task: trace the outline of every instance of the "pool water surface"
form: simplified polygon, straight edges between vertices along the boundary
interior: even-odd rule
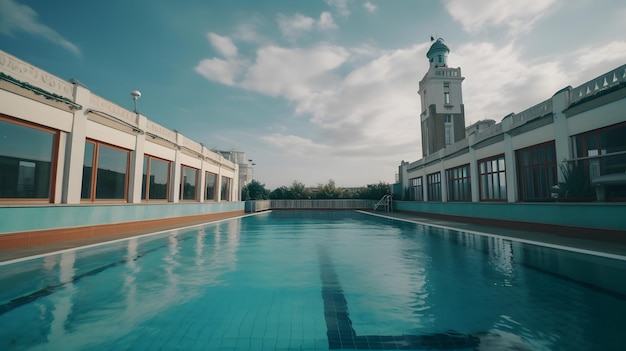
[[[622,333],[626,325],[626,261],[521,243],[498,237],[480,235],[377,217],[353,211],[275,211],[46,255],[0,265],[0,350],[328,350],[332,349],[509,350],[625,350],[626,340]]]

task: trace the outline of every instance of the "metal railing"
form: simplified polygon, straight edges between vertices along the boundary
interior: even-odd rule
[[[333,210],[337,209],[341,210],[346,209],[371,209],[376,200],[358,199],[305,199],[297,200],[278,199],[274,200],[270,200],[270,209],[329,209]]]
[[[392,195],[386,194],[388,195],[385,195],[374,205],[373,210],[375,211],[379,209],[379,208],[383,208],[385,212],[393,212],[392,201]]]

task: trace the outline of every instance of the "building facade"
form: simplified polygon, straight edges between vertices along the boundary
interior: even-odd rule
[[[99,224],[127,221],[153,220],[174,215],[198,215],[231,210],[238,206],[200,206],[204,205],[239,202],[239,174],[238,165],[178,132],[165,128],[137,112],[128,110],[98,96],[76,81],[64,81],[0,50],[0,216],[4,222],[0,233],[53,228],[68,225],[89,225],[95,221],[50,220],[48,224],[31,225],[14,221],[16,211],[43,216],[54,207],[63,208],[68,215],[76,210],[73,205],[92,209],[107,218]],[[118,205],[126,205],[126,212],[119,218],[111,214]]]
[[[246,158],[246,156],[244,152],[232,150],[227,151],[223,150],[214,150],[216,153],[221,154],[224,158],[237,164],[239,172],[239,177],[238,181],[240,190],[249,184],[253,179],[253,166],[255,165],[252,160]]]
[[[488,121],[469,126],[465,138],[465,128],[458,128],[463,134],[462,139],[457,136],[457,124],[454,125],[454,143],[442,143],[441,120],[439,129],[426,121],[440,115],[439,104],[446,110],[445,84],[450,79],[450,112],[458,112],[459,120],[464,119],[460,87],[461,79],[460,70],[432,64],[442,61],[445,65],[447,48],[437,41],[429,51],[430,69],[420,84],[420,95],[422,99],[422,114],[423,158],[413,162],[401,162],[394,190],[396,198],[410,201],[431,202],[506,202],[510,203],[564,200],[593,201],[601,200],[626,201],[626,64],[574,88],[568,86],[544,101],[521,112],[507,115],[497,124]],[[589,188],[579,184],[574,187],[568,184],[581,177],[585,178]],[[445,97],[433,103],[431,95]],[[597,189],[602,189],[605,194],[600,198]],[[458,101],[454,101],[452,93],[458,94]],[[434,83],[438,87],[432,92]]]

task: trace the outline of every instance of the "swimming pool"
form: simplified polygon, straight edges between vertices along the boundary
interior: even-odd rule
[[[53,254],[0,266],[0,349],[5,350],[286,350],[373,349],[545,350],[623,350],[626,343],[622,335],[626,324],[625,261],[519,243],[494,236],[483,236],[378,217],[351,211],[275,211]]]

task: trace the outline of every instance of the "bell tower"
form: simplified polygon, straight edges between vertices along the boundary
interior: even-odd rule
[[[465,78],[461,76],[461,69],[448,67],[448,55],[450,50],[442,38],[438,38],[431,46],[426,55],[430,64],[428,71],[419,83],[419,93],[421,101],[421,111],[420,115],[422,140],[422,156],[425,157],[459,141],[465,138],[465,128],[464,107],[462,97],[462,82]]]

